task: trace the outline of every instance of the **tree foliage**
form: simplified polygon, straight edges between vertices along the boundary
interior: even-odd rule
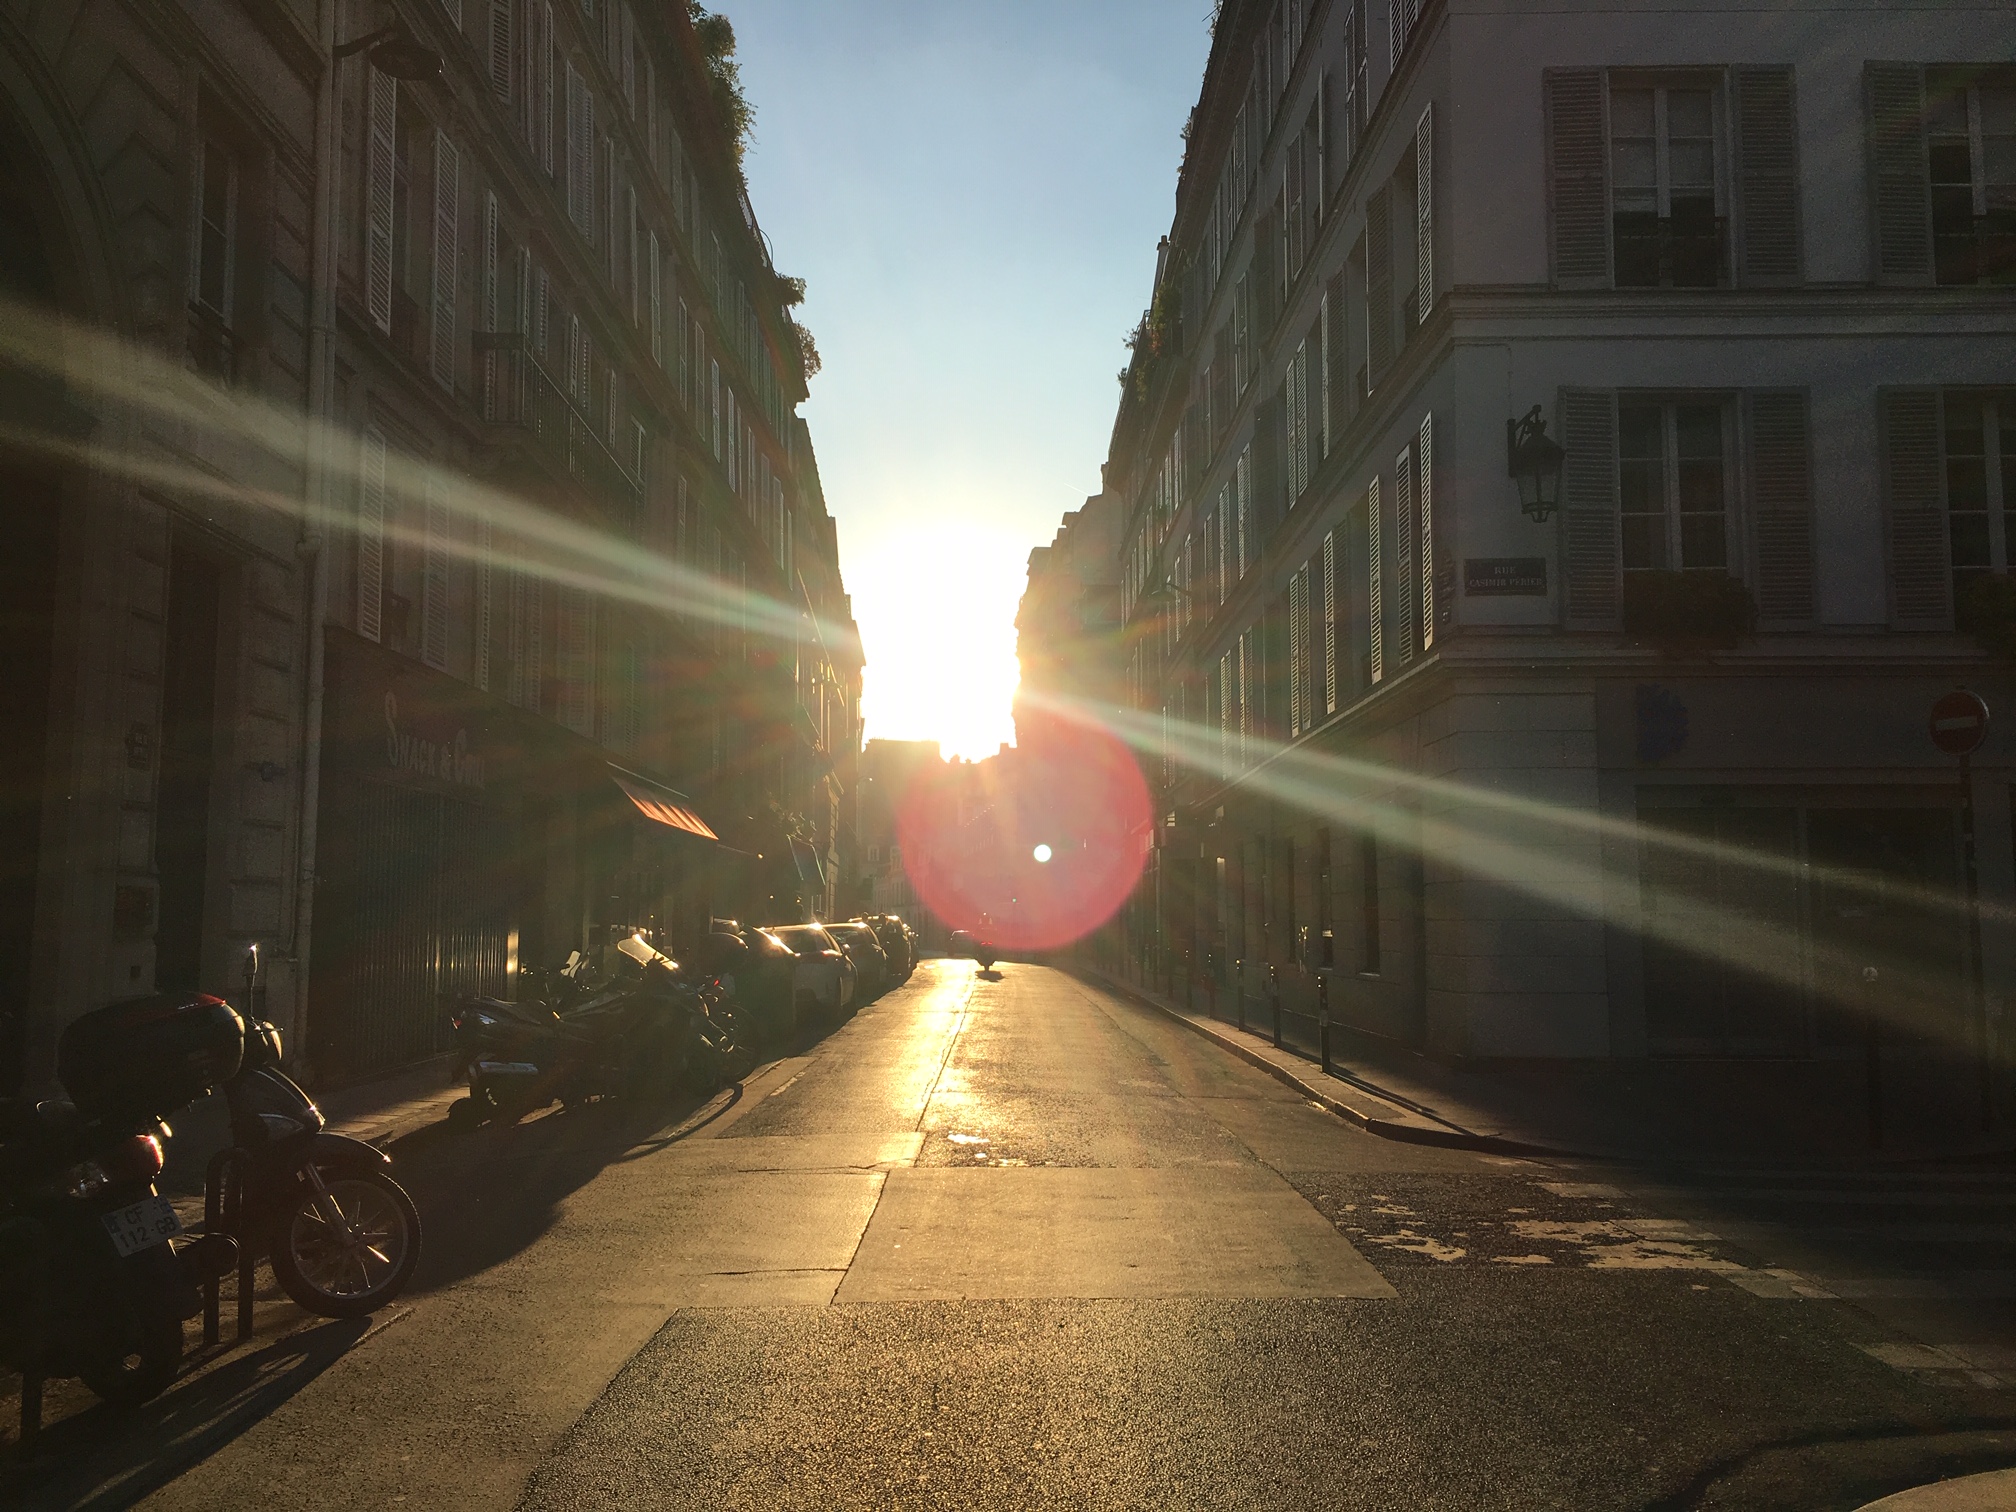
[[[712,89],[716,109],[736,167],[740,172],[754,120],[754,110],[743,89],[735,55],[736,40],[732,23],[725,15],[707,10],[696,0],[686,0],[688,15],[700,45]]]

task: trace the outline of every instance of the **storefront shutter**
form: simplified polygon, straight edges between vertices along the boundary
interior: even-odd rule
[[[1883,395],[1883,472],[1890,551],[1892,625],[1899,629],[1949,629],[1952,617],[1949,545],[1941,476],[1940,400],[1934,390],[1899,390]]]
[[[1434,305],[1434,110],[1431,102],[1418,121],[1415,135],[1416,205],[1417,320],[1421,323],[1427,322]]]
[[[1930,178],[1924,127],[1925,102],[1923,69],[1918,64],[1866,63],[1865,78],[1876,280],[1896,284],[1928,284],[1933,281]]]
[[[367,426],[361,436],[356,541],[357,579],[356,627],[359,634],[370,641],[379,641],[382,631],[383,580],[384,556],[386,438],[376,426]]]
[[[365,242],[365,286],[367,313],[381,332],[389,335],[392,321],[393,285],[392,246],[394,212],[397,94],[397,82],[379,70],[371,69],[367,89],[368,134]]]
[[[1607,629],[1618,625],[1621,601],[1621,575],[1616,405],[1613,391],[1563,388],[1560,397],[1563,443],[1566,451],[1561,488],[1561,534],[1566,621],[1572,629]]]
[[[1371,383],[1376,384],[1392,361],[1394,353],[1391,186],[1383,186],[1367,201],[1367,292],[1366,305],[1368,356]]]
[[[1605,75],[1601,69],[1548,70],[1545,77],[1550,234],[1554,283],[1563,289],[1599,289],[1611,286],[1611,236],[1607,167]]]
[[[1384,615],[1381,481],[1376,475],[1370,482],[1366,499],[1367,546],[1368,656],[1371,683],[1376,684],[1384,678],[1384,645],[1383,622]]]
[[[430,471],[425,484],[422,567],[422,659],[429,665],[440,669],[446,666],[449,607],[448,596],[448,565],[450,521],[446,495],[446,479]]]
[[[1737,132],[1737,194],[1740,222],[1739,279],[1746,286],[1786,286],[1800,282],[1799,184],[1796,151],[1796,117],[1792,68],[1740,68],[1735,71]]]
[[[1754,589],[1759,620],[1767,625],[1794,626],[1812,622],[1815,610],[1814,525],[1807,399],[1803,391],[1755,393],[1748,396],[1747,459],[1755,558]]]
[[[434,198],[431,371],[435,381],[452,390],[455,379],[455,342],[459,245],[459,154],[451,138],[443,131],[436,134]]]

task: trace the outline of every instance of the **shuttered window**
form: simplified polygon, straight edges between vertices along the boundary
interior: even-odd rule
[[[1562,478],[1561,538],[1565,618],[1572,629],[1614,628],[1620,612],[1619,500],[1617,455],[1618,429],[1615,395],[1608,391],[1564,389],[1560,397],[1565,455]]]
[[[1416,319],[1425,324],[1434,306],[1434,112],[1432,102],[1418,120],[1415,137],[1416,205]]]
[[[1365,516],[1367,536],[1366,569],[1368,656],[1369,680],[1375,685],[1384,678],[1383,514],[1380,479],[1375,476],[1370,482],[1365,502]]]
[[[1395,458],[1391,534],[1394,545],[1394,561],[1392,605],[1396,635],[1391,648],[1400,667],[1412,662],[1417,643],[1416,614],[1416,508],[1414,455],[1411,446],[1400,451]]]
[[[1728,567],[1729,477],[1725,403],[1720,397],[1672,401],[1620,397],[1617,408],[1617,479],[1622,572],[1722,571]]]
[[[1926,86],[1926,127],[1935,281],[1941,285],[2016,284],[2016,74],[1941,69],[1928,71]]]
[[[431,284],[431,318],[430,371],[437,382],[452,390],[455,379],[455,347],[459,253],[459,152],[446,132],[435,133],[434,172],[433,257]]]
[[[519,0],[492,0],[489,19],[488,60],[491,86],[498,100],[508,105],[511,99],[514,70],[514,10]]]
[[[1304,697],[1304,683],[1307,664],[1307,636],[1308,573],[1305,565],[1290,576],[1288,598],[1288,625],[1290,734],[1297,737],[1308,727],[1309,709]]]
[[[1564,289],[1606,288],[1611,278],[1610,224],[1604,77],[1601,70],[1549,70],[1545,77],[1550,234],[1554,282]]]
[[[653,361],[662,368],[665,364],[663,329],[663,302],[661,248],[656,231],[648,233],[648,261],[646,273],[648,288],[650,348]]]
[[[1933,281],[1931,209],[1929,166],[1924,128],[1925,103],[1924,72],[1919,65],[1870,62],[1864,69],[1875,262],[1878,281],[1899,284],[1923,284]]]
[[[1424,416],[1419,427],[1415,449],[1415,466],[1419,532],[1420,641],[1424,650],[1433,647],[1437,616],[1436,576],[1438,561],[1436,526],[1434,510],[1433,413]]]
[[[1889,392],[1883,399],[1884,484],[1889,535],[1893,625],[1903,629],[1941,629],[1951,625],[1952,603],[1942,467],[1940,396],[1930,390]]]
[[[424,504],[421,599],[422,623],[421,648],[423,660],[432,667],[445,668],[447,661],[449,614],[448,569],[451,525],[444,478],[430,471],[425,485]]]
[[[394,277],[393,248],[397,163],[397,82],[379,70],[371,69],[367,87],[367,166],[365,230],[365,291],[368,316],[383,334],[391,333]]]
[[[367,426],[361,436],[356,534],[356,591],[355,621],[358,633],[370,641],[379,641],[382,631],[384,576],[384,542],[386,507],[386,437],[376,426]]]
[[[493,623],[494,531],[492,522],[486,515],[475,520],[473,631],[474,636],[472,680],[479,689],[489,690],[491,682]]]
[[[1884,395],[1884,467],[1890,529],[1893,617],[1898,628],[1943,628],[1958,611],[1964,621],[1967,591],[1977,579],[2007,574],[2016,560],[2016,392],[1901,390]]]
[[[1752,588],[1760,624],[1766,627],[1795,627],[1812,622],[1816,613],[1813,498],[1807,396],[1801,391],[1749,393],[1746,397],[1746,466],[1753,545]]]
[[[503,277],[499,204],[494,193],[485,191],[482,223],[480,305],[479,320],[484,331],[493,333],[502,329],[505,317],[502,305],[501,281]],[[495,419],[498,408],[498,352],[493,348],[485,348],[482,354],[481,377],[483,409],[486,419]]]
[[[1338,659],[1339,655],[1336,534],[1333,530],[1325,535],[1321,556],[1321,609],[1322,707],[1325,715],[1334,713],[1338,706]]]
[[[1391,185],[1381,187],[1370,198],[1367,205],[1367,243],[1366,327],[1368,344],[1369,382],[1376,385],[1394,357]]]
[[[565,68],[567,206],[570,217],[584,235],[593,237],[595,211],[593,169],[595,146],[593,97],[583,79],[570,60]]]

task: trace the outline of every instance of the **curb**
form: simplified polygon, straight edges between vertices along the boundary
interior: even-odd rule
[[[1186,1012],[1092,968],[1079,967],[1074,973],[1107,991],[1151,1008],[1293,1089],[1353,1125],[1392,1141],[1486,1153],[1580,1159],[1607,1159],[1611,1157],[1474,1132],[1422,1109],[1416,1108],[1354,1076],[1303,1072],[1299,1067],[1276,1060],[1210,1021]],[[1340,1084],[1357,1095],[1349,1100],[1332,1088]]]

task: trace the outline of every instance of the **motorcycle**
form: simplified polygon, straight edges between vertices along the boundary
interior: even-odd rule
[[[182,1323],[200,1310],[199,1284],[235,1264],[238,1249],[227,1237],[208,1237],[176,1247],[182,1227],[172,1204],[156,1190],[168,1128],[162,1118],[238,1067],[244,1026],[221,1000],[189,995],[141,999],[85,1014],[67,1028],[58,1046],[58,1077],[73,1101],[0,1101],[0,1359],[22,1374],[21,1424],[24,1445],[39,1427],[43,1380],[74,1375],[110,1405],[132,1406],[156,1396],[174,1380],[182,1355]]]
[[[611,1094],[644,1098],[655,1092],[715,1085],[734,1057],[733,1019],[715,978],[699,980],[634,934],[616,944],[623,966],[606,980],[593,980],[579,951],[553,973],[525,973],[538,995],[519,1000],[474,997],[458,1003],[450,1019],[471,1095],[449,1107],[450,1122],[466,1128],[493,1121],[513,1122],[557,1100],[568,1107]]]
[[[281,1070],[282,1038],[276,1026],[255,1017],[247,1022],[241,1065],[221,1087],[228,1109],[233,1146],[213,1162],[213,1183],[222,1181],[219,1205],[227,1225],[264,1252],[283,1291],[304,1310],[334,1319],[361,1316],[387,1305],[406,1287],[421,1254],[421,1224],[412,1198],[390,1173],[391,1157],[368,1143],[330,1132],[313,1098]]]

